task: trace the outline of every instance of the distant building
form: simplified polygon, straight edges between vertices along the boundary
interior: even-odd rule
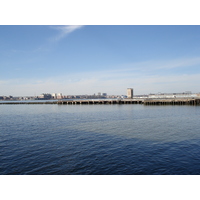
[[[52,96],[52,98],[56,99],[57,98],[57,94],[55,93],[53,93]]]
[[[52,96],[53,99],[62,99],[63,98],[62,93],[53,93]]]
[[[133,98],[133,88],[127,88],[127,97],[129,98]]]
[[[166,93],[150,94],[149,93],[148,98],[159,98],[163,99],[168,98],[193,98],[198,97],[198,94],[195,94],[194,92],[194,94],[189,91],[190,92],[186,91],[188,92],[178,93]]]
[[[62,93],[58,93],[57,95],[57,99],[62,99],[63,97]]]
[[[101,93],[102,98],[103,97],[106,97],[107,95],[107,93]]]
[[[39,97],[38,95],[38,99],[45,100],[51,99],[52,97],[52,95],[47,93],[45,93],[41,94]]]
[[[128,97],[125,95],[121,95],[122,100],[123,99]]]
[[[98,98],[106,98],[107,97],[107,93],[103,93],[99,92],[97,93],[97,97],[94,93],[94,97],[95,96]],[[91,96],[91,95],[90,94],[90,96]]]

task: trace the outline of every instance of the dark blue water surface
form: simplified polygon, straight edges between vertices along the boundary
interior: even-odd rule
[[[72,174],[95,174],[99,175],[120,174],[129,175],[144,174],[148,175],[153,174],[200,174],[200,106],[155,106],[133,105],[0,105],[0,174],[53,174],[69,175]]]

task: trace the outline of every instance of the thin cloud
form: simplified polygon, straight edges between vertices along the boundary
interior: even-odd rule
[[[67,73],[63,72],[61,75],[40,79],[19,79],[3,81],[3,80],[0,81],[1,93],[5,95],[20,95],[27,94],[31,95],[49,92],[50,93],[56,93],[60,92],[66,95],[89,94],[93,94],[99,92],[105,92],[109,94],[126,94],[126,87],[133,87],[136,94],[145,94],[161,92],[182,92],[186,91],[199,92],[199,88],[198,83],[200,79],[200,70],[193,70],[192,69],[200,64],[200,58],[196,57],[197,58],[187,58],[172,60],[154,61],[150,61],[138,63],[132,63],[111,68],[106,69],[92,70],[81,72],[76,72],[70,71]],[[182,71],[181,67],[186,68],[192,71]],[[180,71],[176,69],[180,67]]]
[[[168,60],[151,60],[143,62],[133,63],[132,63],[125,65],[124,66],[122,69],[119,70],[123,71],[136,71],[147,72],[151,71],[168,70],[173,70],[173,69],[186,67],[190,68],[194,66],[200,65],[200,57],[194,57],[192,58],[183,58]]]
[[[71,33],[83,27],[83,25],[64,25],[60,26],[52,26],[50,27],[59,31],[58,35],[53,38],[54,41],[58,41],[62,39]]]
[[[90,94],[93,94],[99,92],[105,92],[110,95],[115,94],[126,94],[126,87],[133,87],[136,94],[145,94],[161,92],[186,92],[184,91],[200,92],[199,90],[198,83],[200,79],[200,74],[191,74],[169,75],[163,74],[162,76],[157,74],[153,75],[140,74],[140,75],[131,77],[115,77],[110,76],[110,79],[104,79],[103,72],[99,77],[96,73],[96,76],[84,76],[87,74],[82,74],[77,75],[62,77],[53,77],[46,79],[37,79],[39,80],[31,79],[27,80],[23,79],[19,79],[4,81],[0,81],[1,95],[28,96],[38,95],[42,93],[62,93],[65,95]]]

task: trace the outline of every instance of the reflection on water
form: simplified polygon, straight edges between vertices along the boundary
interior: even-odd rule
[[[155,106],[133,105],[25,105],[0,105],[0,135],[0,147],[2,151],[1,155],[0,174],[200,174],[200,160],[199,156],[200,150],[200,128],[198,120],[200,115],[200,107],[192,106]]]

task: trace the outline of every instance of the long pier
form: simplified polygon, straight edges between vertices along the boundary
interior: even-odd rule
[[[145,99],[143,103],[145,104],[143,105],[200,105],[200,99],[195,99],[191,98],[193,99],[181,98],[177,99],[173,98],[174,99]]]
[[[58,101],[58,104],[143,104],[143,100],[127,99],[117,100],[119,99],[87,99],[83,100],[72,100],[70,101],[66,100]]]
[[[78,99],[80,100],[76,99],[71,100],[69,99],[54,101],[44,101],[46,100],[37,101],[0,101],[0,104],[48,104],[67,105],[75,105],[80,104],[78,105],[84,104],[82,105],[101,104],[142,104],[147,106],[158,105],[200,105],[200,98],[196,99],[188,99],[182,98],[178,99],[172,98],[174,99]]]

